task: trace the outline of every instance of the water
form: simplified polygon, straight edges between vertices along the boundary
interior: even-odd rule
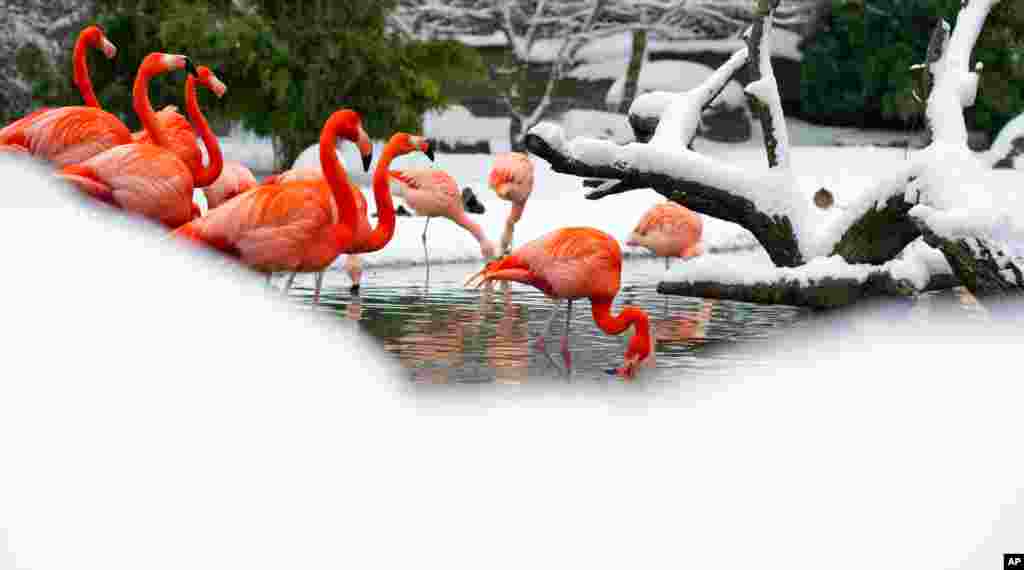
[[[462,285],[467,277],[480,269],[480,264],[432,265],[429,287],[425,287],[423,266],[375,269],[364,272],[362,290],[357,296],[349,293],[350,281],[343,271],[330,271],[325,275],[319,311],[356,322],[404,365],[415,383],[435,383],[618,382],[604,370],[620,366],[631,330],[619,336],[606,335],[594,325],[588,300],[574,301],[570,341],[573,370],[567,377],[559,350],[565,323],[564,301],[547,346],[551,359],[535,349],[533,344],[549,318],[554,303],[535,289],[517,284],[496,285],[493,291],[468,289]],[[648,311],[656,340],[656,368],[644,374],[644,382],[665,382],[732,375],[739,369],[759,366],[761,359],[750,349],[815,321],[806,309],[660,295],[655,288],[664,271],[663,261],[646,258],[626,260],[623,270],[623,284],[613,310],[617,312],[623,304],[637,305]],[[290,294],[297,303],[313,304],[313,276],[299,276]]]

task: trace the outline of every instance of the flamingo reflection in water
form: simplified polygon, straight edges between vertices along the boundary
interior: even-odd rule
[[[410,331],[394,339],[385,341],[385,349],[396,356],[404,366],[412,371],[413,380],[417,383],[446,384],[451,381],[451,370],[463,367],[466,363],[465,353],[466,337],[466,321],[471,318],[472,311],[457,310],[452,313],[443,315],[437,320],[430,313],[406,320],[405,325]]]
[[[524,307],[512,301],[510,289],[507,282],[501,284],[503,309],[493,337],[488,338],[485,332],[487,361],[494,372],[496,382],[502,384],[522,384],[528,377],[528,372],[530,351],[527,321],[523,319]],[[481,289],[481,314],[490,313],[492,309],[494,292],[492,288],[486,287]]]
[[[656,320],[652,323],[656,342],[681,342],[696,339],[704,339],[707,326],[712,318],[713,310],[717,302],[715,299],[703,299],[699,308],[695,313],[688,312],[680,316],[678,313]]]

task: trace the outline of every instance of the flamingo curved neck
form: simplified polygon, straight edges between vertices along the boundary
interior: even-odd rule
[[[455,223],[470,232],[482,247],[486,241],[486,237],[482,229],[479,224],[472,220],[464,210],[460,210],[453,219]]]
[[[148,94],[148,84],[153,75],[144,63],[138,72],[133,87],[133,107],[146,132],[151,138],[154,144],[161,147],[170,149],[170,145],[167,137],[161,127],[151,104]]]
[[[650,336],[648,315],[641,310],[634,307],[625,307],[617,317],[611,314],[611,301],[600,301],[592,300],[592,315],[599,328],[607,334],[618,335],[625,331],[630,325],[634,325],[634,332],[644,338]]]
[[[349,179],[337,156],[337,139],[344,125],[336,116],[332,116],[328,121],[321,134],[319,149],[322,170],[326,181],[331,191],[339,211],[340,221],[334,226],[335,237],[341,247],[350,247],[350,242],[358,221],[358,208]]]
[[[374,172],[373,185],[374,199],[378,215],[378,223],[369,235],[364,245],[361,249],[363,253],[381,250],[390,242],[394,235],[396,223],[396,217],[389,184],[390,177],[389,173],[390,165],[397,155],[397,148],[389,143],[384,149]]]
[[[209,161],[206,166],[199,165],[197,172],[193,172],[194,187],[205,187],[214,183],[221,175],[223,168],[223,155],[217,138],[210,128],[208,123],[199,106],[194,77],[190,75],[186,82],[186,112],[198,132],[207,151]]]
[[[97,108],[102,108],[95,94],[88,69],[87,54],[87,50],[90,46],[90,39],[87,34],[80,34],[75,44],[73,58],[73,76],[75,85],[77,86],[85,102],[86,106]]]

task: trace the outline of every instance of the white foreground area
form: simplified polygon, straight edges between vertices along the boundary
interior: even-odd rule
[[[657,385],[473,386],[424,397],[396,378],[396,366],[355,329],[336,319],[320,319],[267,293],[254,276],[232,273],[130,224],[64,199],[26,167],[0,161],[0,174],[20,192],[0,194],[0,230],[12,275],[3,286],[4,373],[0,377],[0,570],[300,568],[593,568],[986,569],[1001,567],[1001,553],[1020,551],[1024,521],[1024,456],[1018,451],[1024,387],[1015,373],[1001,373],[1022,341],[1020,330],[951,328],[905,331],[884,320],[866,322],[843,335],[817,334],[786,349],[770,347],[764,371],[722,381]]]

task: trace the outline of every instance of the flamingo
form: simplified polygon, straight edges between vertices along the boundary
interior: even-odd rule
[[[97,47],[109,58],[115,57],[117,49],[97,26],[89,26],[79,34],[74,51],[74,80],[87,105],[37,110],[0,129],[0,147],[19,147],[29,154],[60,167],[80,162],[113,147],[131,142],[131,134],[127,127],[115,116],[101,108],[93,90],[86,59],[86,50],[90,47]]]
[[[608,334],[618,335],[632,325],[635,333],[629,342],[623,367],[607,371],[628,379],[633,377],[641,366],[653,364],[653,345],[648,316],[642,309],[626,306],[617,317],[611,314],[611,305],[620,288],[622,257],[618,242],[605,232],[590,227],[571,227],[552,231],[517,248],[508,255],[487,264],[484,269],[469,278],[467,285],[476,282],[476,288],[493,281],[513,281],[533,286],[555,301],[556,305],[537,343],[539,349],[544,351],[544,337],[550,332],[557,314],[557,300],[565,299],[567,303],[566,327],[561,342],[561,351],[567,370],[571,372],[571,357],[568,341],[573,299],[590,298],[593,318],[600,329]]]
[[[208,210],[215,208],[236,196],[260,185],[256,178],[247,167],[236,161],[225,161],[223,167],[221,175],[210,185],[205,188],[204,192],[207,202]]]
[[[389,172],[390,177],[398,182],[399,193],[408,205],[418,214],[426,217],[422,239],[426,263],[426,278],[429,283],[430,266],[427,245],[427,232],[431,218],[441,216],[448,218],[471,233],[478,242],[482,256],[486,259],[495,258],[495,247],[487,238],[480,226],[467,215],[459,188],[454,179],[442,170],[420,168],[422,169],[394,170]]]
[[[510,152],[497,155],[489,176],[489,186],[500,198],[512,202],[512,207],[507,219],[500,246],[503,254],[507,254],[511,245],[515,225],[521,218],[527,201],[533,189],[534,181],[534,167],[532,162],[525,153]]]
[[[194,186],[206,186],[220,176],[223,163],[219,144],[199,108],[195,88],[196,81],[212,90],[219,98],[227,89],[207,67],[195,69],[185,56],[151,52],[144,60],[139,69],[133,88],[133,106],[145,127],[160,145],[135,143],[118,146],[97,155],[82,163],[64,167],[58,175],[82,191],[102,201],[159,222],[171,228],[177,227],[195,218],[197,208],[192,200]],[[210,165],[192,169],[167,146],[167,141],[156,119],[148,97],[148,84],[152,77],[186,67],[191,73],[187,80],[186,103],[188,114],[196,123],[210,154]]]
[[[433,155],[424,139],[403,133],[396,133],[385,148],[375,176],[374,193],[381,216],[377,228],[371,231],[365,218],[361,218],[352,187],[337,156],[337,138],[341,137],[357,144],[363,157],[364,169],[368,170],[372,157],[372,146],[356,111],[344,109],[333,113],[324,126],[320,140],[320,157],[325,181],[299,181],[258,187],[238,196],[174,232],[177,237],[208,246],[235,257],[250,268],[269,274],[273,272],[322,272],[342,253],[374,251],[385,246],[393,235],[395,219],[385,174],[392,158],[417,150]],[[322,279],[316,281],[315,302],[319,302]]]
[[[628,246],[641,246],[648,249],[657,256],[664,257],[666,270],[668,270],[671,256],[686,259],[701,255],[703,251],[701,240],[703,223],[701,216],[677,203],[669,201],[653,206],[642,216],[627,242]]]
[[[320,167],[305,166],[291,169],[283,172],[265,177],[263,181],[270,180],[275,184],[298,181],[325,181],[323,171]],[[346,257],[345,269],[352,282],[350,289],[351,294],[358,293],[361,285],[362,267],[361,260],[358,255],[350,253]],[[361,190],[353,184],[351,188],[358,209],[362,218],[366,218],[368,212],[366,200]],[[287,279],[284,288],[284,293],[287,294],[291,287],[297,274],[296,272],[292,272]],[[323,276],[323,270],[316,275],[316,282],[322,282]]]

